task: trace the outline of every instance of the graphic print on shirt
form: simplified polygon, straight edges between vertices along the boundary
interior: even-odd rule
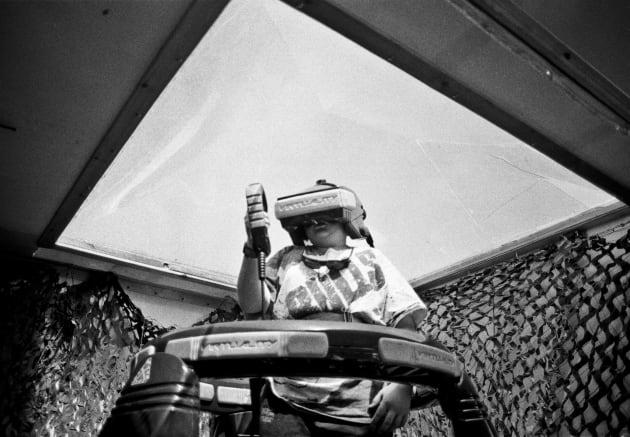
[[[300,272],[305,279],[304,283],[287,292],[285,302],[288,313],[292,318],[300,318],[312,313],[323,312],[338,312],[346,310],[350,303],[371,291],[380,289],[385,283],[382,270],[378,265],[374,265],[375,256],[369,252],[363,252],[357,255],[358,263],[351,263],[347,268],[340,271],[330,270],[324,266],[318,269],[311,269],[303,265],[299,266]]]
[[[310,269],[303,263],[304,253],[310,249],[304,247],[288,246],[271,257],[267,265],[269,291],[274,295],[273,317],[277,319],[298,319],[309,313],[329,311],[333,306],[343,304],[342,310],[348,309],[355,321],[384,326],[409,315],[416,314],[414,321],[419,322],[426,312],[426,308],[408,282],[391,264],[387,258],[377,249],[365,248],[355,248],[347,268],[340,270],[335,270],[325,267]],[[354,378],[300,378],[276,377],[271,380],[271,387],[274,393],[297,408],[302,408],[316,413],[349,420],[355,423],[370,423],[371,418],[367,411],[369,403],[374,394],[372,383],[368,379],[358,384]],[[329,254],[316,253],[324,258]],[[322,284],[316,288],[312,283]]]

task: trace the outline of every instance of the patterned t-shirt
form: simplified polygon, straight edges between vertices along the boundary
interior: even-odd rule
[[[425,316],[427,308],[401,274],[379,250],[371,248],[350,248],[349,264],[339,270],[324,265],[308,267],[302,256],[322,256],[309,247],[290,246],[281,250],[267,261],[267,284],[272,293],[272,314],[274,319],[299,319],[311,314],[325,312],[350,312],[354,320],[376,325],[395,326],[405,317],[411,316],[416,327]],[[342,378],[273,378],[272,389],[276,395],[301,408],[359,423],[368,423],[370,419],[367,410],[371,398],[376,394],[372,381]]]

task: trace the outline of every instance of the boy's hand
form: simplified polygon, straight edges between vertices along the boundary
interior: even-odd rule
[[[412,394],[412,387],[404,384],[390,383],[383,387],[374,398],[367,411],[376,411],[372,415],[372,421],[371,425],[379,434],[383,433],[391,433],[397,428],[401,427],[406,423],[410,409],[410,405]]]
[[[270,227],[270,220],[266,212],[262,211],[257,213],[256,219],[252,222],[249,216],[249,214],[245,214],[244,219],[245,228],[247,237],[247,242],[248,246],[253,248],[252,228],[256,226],[252,225],[254,224],[260,227],[261,226]]]
[[[256,183],[248,185],[246,189],[247,212],[244,218],[246,232],[247,234],[247,243],[248,247],[253,248],[253,244],[252,229],[259,228],[269,228],[270,222],[266,209],[267,207],[264,191],[262,189],[262,185]]]

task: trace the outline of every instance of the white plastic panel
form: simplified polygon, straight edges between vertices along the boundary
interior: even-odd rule
[[[188,360],[221,359],[248,358],[279,357],[310,358],[324,358],[328,352],[328,340],[326,334],[318,332],[253,331],[235,333],[206,335],[172,340],[168,342],[165,348],[165,352]]]

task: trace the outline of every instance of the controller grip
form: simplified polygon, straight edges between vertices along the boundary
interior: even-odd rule
[[[253,249],[257,252],[264,252],[267,256],[270,252],[270,241],[268,236],[268,232],[266,227],[251,228],[252,235]]]
[[[265,193],[261,183],[254,183],[248,185],[246,189],[247,210],[249,225],[252,236],[253,249],[257,252],[264,252],[267,256],[271,251],[268,233],[268,227],[267,204]]]

